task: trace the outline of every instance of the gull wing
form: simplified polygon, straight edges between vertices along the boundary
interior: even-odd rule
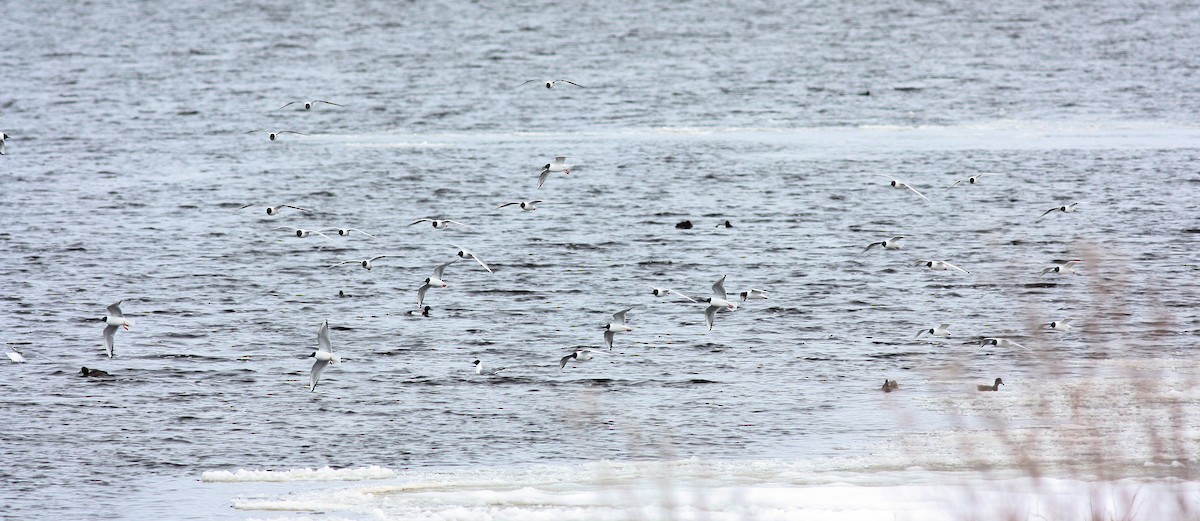
[[[715,295],[722,299],[727,300],[727,294],[725,289],[724,284],[726,277],[724,274],[717,282],[713,284],[712,288]]]
[[[427,291],[431,286],[431,285],[427,283],[422,285],[422,286],[418,288],[418,308],[422,308],[424,298]]]
[[[328,366],[328,361],[322,360],[316,360],[312,367],[310,379],[310,392],[314,392],[317,384],[323,371]]]
[[[325,320],[319,329],[317,335],[317,339],[320,350],[323,350],[332,353],[332,348],[328,336],[328,321]]]
[[[442,278],[444,272],[447,267],[456,262],[456,260],[452,260],[445,263],[439,265],[434,269],[433,273],[436,278]]]
[[[924,199],[928,202],[931,202],[928,198],[911,186],[912,185],[905,184],[906,188],[912,191],[917,195]]]
[[[626,314],[633,308],[631,307],[616,313],[612,314],[613,322],[616,323],[623,324],[627,322]]]
[[[967,270],[945,261],[942,263],[949,267],[955,269],[964,273],[969,273]]]
[[[708,328],[711,332],[715,318],[715,313],[722,307],[718,306],[713,306],[711,305],[706,308],[705,313],[705,318]]]
[[[118,328],[116,325],[109,325],[105,327],[103,332],[104,336],[104,342],[106,350],[106,353],[110,359],[114,356],[114,336]]]
[[[122,309],[121,311],[120,306],[122,300],[107,306],[107,310],[110,316],[119,317],[123,317]]]

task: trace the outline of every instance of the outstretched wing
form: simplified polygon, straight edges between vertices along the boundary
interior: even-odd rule
[[[109,325],[105,327],[103,332],[104,336],[104,342],[107,356],[111,359],[114,355],[114,335],[118,328],[116,325]]]
[[[724,274],[717,282],[713,284],[712,288],[715,295],[722,299],[727,300],[727,294],[725,289],[724,284],[726,277]]]
[[[312,367],[310,379],[310,392],[314,392],[317,384],[323,371],[328,366],[328,361],[322,360],[316,360]]]
[[[616,313],[612,315],[614,324],[615,323],[623,324],[627,322],[626,314],[633,308],[631,307]]]
[[[116,317],[123,317],[122,309],[121,311],[120,306],[122,300],[107,306],[107,310],[110,315]]]
[[[317,339],[320,350],[323,350],[332,353],[332,348],[328,336],[328,321],[325,320],[319,329],[317,335]]]

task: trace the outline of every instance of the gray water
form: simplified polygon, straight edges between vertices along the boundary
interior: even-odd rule
[[[1,512],[5,517],[109,517],[169,500],[146,491],[213,469],[381,466],[396,468],[502,466],[603,459],[816,457],[869,451],[870,439],[914,426],[880,409],[879,380],[927,381],[929,368],[952,367],[971,384],[1000,374],[1015,387],[1043,364],[1021,351],[913,341],[916,330],[951,321],[960,339],[1003,334],[1076,363],[1059,369],[1066,378],[1100,357],[1194,357],[1199,140],[1195,75],[1200,48],[1200,9],[1193,4],[887,2],[392,3],[39,3],[2,9],[0,130],[9,134],[8,155],[0,158],[3,339],[24,352],[30,363],[0,366]],[[723,274],[731,293],[764,287],[771,299],[747,302],[706,331],[702,306],[652,297],[651,282],[703,298]],[[446,270],[450,288],[429,291],[432,318],[409,318],[421,280],[456,252],[450,242],[476,251],[496,272],[463,260]],[[603,348],[600,327],[627,306],[634,329],[594,361],[558,368],[558,359],[578,347]],[[324,319],[343,363],[329,368],[313,394],[306,389],[316,329]],[[105,357],[98,320],[117,299],[135,327],[117,332],[115,359]],[[360,228],[378,236],[297,239],[275,226]],[[1030,334],[1030,321],[1093,317],[1084,334]],[[539,167],[558,154],[578,158],[578,168],[535,189]],[[1053,259],[1086,257],[1083,277],[1037,276]],[[900,404],[922,430],[952,425],[942,414]],[[923,270],[908,265],[917,258],[950,259],[972,274]],[[469,230],[405,225],[424,216],[463,220]],[[861,252],[866,243],[907,235],[905,250]],[[932,200],[889,188],[880,173],[908,180]],[[509,367],[504,378],[477,378],[471,361]],[[389,253],[373,271],[331,263]],[[303,110],[272,110],[298,98],[342,103]],[[547,201],[533,213],[496,206],[528,198]],[[315,211],[265,216],[267,204],[295,204]],[[977,172],[1000,172],[976,186],[943,187]],[[559,78],[583,84],[546,89],[522,80]],[[1039,216],[1046,208],[1082,200],[1077,213]],[[79,378],[83,365],[112,372],[113,379]],[[294,130],[273,143],[252,129]]]

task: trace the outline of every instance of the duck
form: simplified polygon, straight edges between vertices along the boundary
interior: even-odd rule
[[[676,229],[693,229],[693,223],[689,220],[685,220],[674,225]]]
[[[898,383],[894,380],[885,379],[885,381],[881,388],[882,392],[889,393],[899,389]]]
[[[90,369],[86,367],[82,367],[80,373],[81,376],[88,377],[111,377],[111,375],[105,371],[96,369]]]
[[[999,386],[1004,384],[1001,378],[996,378],[993,385],[977,385],[977,391],[998,391]]]

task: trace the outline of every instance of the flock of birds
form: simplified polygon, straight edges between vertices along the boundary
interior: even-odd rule
[[[712,285],[712,296],[697,299],[673,289],[651,286],[651,294],[659,298],[673,297],[696,304],[705,304],[704,319],[708,330],[712,330],[718,313],[738,309],[738,304],[728,296],[725,286],[726,276],[722,277]],[[451,244],[456,249],[455,258],[437,265],[417,289],[416,310],[406,311],[407,315],[430,317],[432,308],[425,303],[428,290],[435,288],[448,288],[444,271],[460,260],[471,259],[490,274],[494,271],[473,251]],[[309,390],[314,392],[325,367],[342,361],[334,352],[328,335],[329,325],[327,320],[321,323],[317,333],[317,348],[307,356],[315,359],[310,371]],[[123,313],[119,301],[107,307],[108,314],[100,319],[104,323],[103,344],[108,358],[115,357],[115,335],[120,328],[129,329],[134,325]],[[334,243],[329,234],[347,237],[356,234],[374,238],[373,234],[354,227],[334,227],[314,229],[279,226],[274,231],[287,230],[298,238],[319,237]],[[602,327],[604,343],[611,352],[617,334],[632,332],[627,314],[634,308],[630,307],[613,314],[610,321]],[[535,189],[540,189],[553,173],[570,174],[575,165],[569,162],[570,156],[558,156],[540,168]],[[954,271],[969,274],[968,270],[946,260],[920,259],[911,264],[937,271]],[[1081,259],[1054,260],[1054,265],[1043,269],[1040,275],[1055,274],[1059,275],[1080,274],[1075,268]],[[579,348],[559,359],[559,367],[562,371],[568,363],[591,361],[599,349]],[[985,346],[1028,348],[1011,339],[998,337],[978,337],[967,343]],[[467,224],[452,219],[420,218],[407,226],[426,223],[439,230],[455,227],[470,228]],[[376,262],[394,256],[385,254],[362,259],[345,260],[329,265],[330,269],[346,265],[358,265],[370,272]],[[904,236],[896,236],[865,245],[863,254],[878,246],[883,250],[902,250]],[[337,107],[344,105],[326,100],[299,100],[285,103],[275,111],[297,106],[310,111],[319,104]],[[887,186],[910,193],[928,202],[929,198],[910,184],[883,174],[876,174],[889,179]],[[942,323],[935,327],[920,329],[915,335],[949,339],[951,323]],[[290,203],[265,207],[265,215],[273,217],[288,211],[311,213],[309,209]],[[739,294],[742,302],[768,299],[767,290],[752,288]],[[545,88],[551,89],[560,84],[584,88],[568,79],[528,80],[517,87],[540,81]],[[983,176],[1000,175],[993,173],[980,173],[953,181],[946,191],[963,184],[976,185]],[[505,371],[504,367],[489,368],[478,358],[473,363],[478,375],[493,376]],[[523,211],[535,211],[541,200],[505,202],[497,208],[516,206]],[[275,141],[285,134],[306,135],[297,131],[255,129],[245,133],[266,132],[269,140]],[[1046,209],[1041,218],[1053,212],[1074,213],[1079,201]],[[1059,331],[1070,330],[1070,319],[1041,324],[1041,328]],[[87,377],[109,377],[109,372],[82,367],[79,375]],[[24,356],[10,344],[7,358],[14,363],[26,362]],[[976,386],[979,391],[997,391],[1003,380],[997,377],[993,384]],[[886,379],[881,390],[892,392],[900,388],[896,380]],[[5,142],[10,136],[0,131],[0,155],[7,155]],[[693,223],[689,220],[674,225],[679,229],[692,229]],[[727,220],[715,225],[731,229],[734,224]],[[239,210],[257,206],[249,203]]]

